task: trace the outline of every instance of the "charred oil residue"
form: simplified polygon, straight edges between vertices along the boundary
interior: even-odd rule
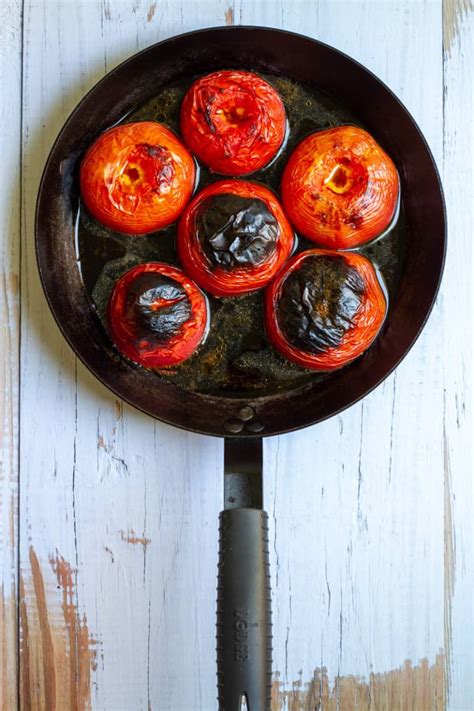
[[[206,393],[232,395],[268,395],[279,390],[291,388],[331,376],[311,372],[285,361],[269,344],[265,335],[263,312],[263,291],[244,296],[218,299],[210,296],[211,327],[206,341],[188,361],[171,369],[156,371],[156,375],[185,389]],[[92,304],[106,328],[106,305],[112,289],[119,277],[131,268],[146,261],[162,261],[179,266],[175,246],[176,226],[144,236],[127,236],[103,227],[81,208],[78,223],[77,243],[83,280]],[[287,136],[282,149],[269,166],[247,177],[252,180],[262,182],[279,194],[280,179],[286,160],[298,141],[314,131],[349,123],[360,124],[357,118],[329,97],[284,77],[264,76],[282,95],[288,118]],[[393,296],[397,288],[404,254],[404,228],[403,213],[401,209],[392,226],[381,238],[359,250],[375,263],[385,280],[389,296]],[[166,88],[153,99],[124,119],[124,123],[140,120],[157,120],[179,134],[179,114],[182,98],[196,76]],[[205,166],[199,165],[196,191],[223,177],[209,172]],[[316,248],[315,244],[299,237],[297,241],[297,251]]]

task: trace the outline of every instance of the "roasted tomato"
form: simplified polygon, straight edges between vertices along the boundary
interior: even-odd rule
[[[187,207],[179,222],[177,243],[178,255],[183,267],[198,284],[216,296],[233,296],[257,290],[266,285],[276,274],[290,255],[294,244],[293,231],[275,195],[267,188],[260,184],[234,180],[224,180],[212,184],[200,192]]]
[[[372,343],[380,330],[387,311],[387,302],[384,289],[372,264],[368,259],[358,253],[348,252],[343,253],[323,250],[310,250],[296,255],[268,288],[265,297],[265,319],[268,336],[277,350],[289,360],[303,367],[320,371],[331,371],[344,366],[362,354]]]
[[[381,234],[389,225],[395,215],[399,193],[399,180],[397,171],[391,159],[369,134],[362,128],[345,125],[314,133],[301,141],[291,155],[283,173],[281,189],[283,205],[296,230],[311,240],[325,247],[337,249],[349,249],[367,242]]]
[[[116,126],[103,133],[87,151],[80,168],[80,183],[82,199],[90,213],[99,221],[108,227],[124,233],[141,234],[161,229],[175,221],[192,195],[195,182],[195,165],[192,156],[175,135],[164,126],[156,122],[146,121]]]
[[[283,103],[277,92],[270,84],[254,73],[244,71],[224,70],[207,75],[197,80],[185,95],[181,108],[181,130],[185,141],[193,153],[214,172],[235,176],[245,175],[257,171],[268,163],[276,154],[283,142],[286,130],[286,116]]]
[[[206,298],[197,286],[179,269],[163,263],[151,262],[136,266],[124,274],[116,284],[109,299],[107,316],[112,339],[119,350],[130,359],[146,367],[153,368],[161,368],[181,363],[192,355],[206,335],[208,326],[208,306]]]

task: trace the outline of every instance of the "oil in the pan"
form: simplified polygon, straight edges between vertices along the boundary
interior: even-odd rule
[[[157,376],[186,389],[206,393],[232,395],[269,395],[282,389],[295,388],[330,376],[305,370],[288,362],[272,348],[265,337],[262,291],[243,296],[218,299],[210,296],[211,325],[207,340],[188,361],[172,369],[156,372]],[[102,226],[81,208],[78,223],[77,243],[83,281],[93,307],[106,328],[106,307],[112,289],[119,277],[131,268],[146,261],[160,261],[179,265],[175,248],[175,225],[156,233],[138,237],[120,234]],[[288,119],[287,135],[282,147],[269,166],[251,175],[249,179],[265,183],[278,194],[281,176],[286,160],[298,141],[311,132],[347,123],[359,123],[353,115],[327,96],[286,78],[266,75],[266,79],[278,90],[284,102]],[[391,228],[384,236],[360,250],[376,264],[386,283],[390,299],[396,292],[404,254],[404,231],[403,210]],[[123,123],[140,120],[157,120],[179,134],[179,112],[182,99],[195,76],[162,90],[156,97],[124,119]],[[198,169],[197,191],[223,177],[212,173],[202,164]],[[315,248],[314,244],[298,236],[295,251]]]

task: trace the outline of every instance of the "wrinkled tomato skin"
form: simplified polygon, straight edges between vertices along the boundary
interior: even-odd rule
[[[314,133],[302,140],[291,154],[283,173],[281,186],[282,202],[290,220],[298,232],[325,248],[342,250],[353,248],[370,241],[380,235],[390,224],[397,210],[399,195],[399,178],[394,163],[368,132],[356,126],[341,126]]]
[[[181,108],[181,130],[185,143],[198,158],[214,172],[232,176],[248,175],[262,168],[272,160],[284,141],[286,130],[286,115],[284,105],[277,91],[266,81],[254,73],[234,70],[223,70],[202,77],[193,84],[185,95]]]
[[[380,331],[386,316],[388,306],[384,288],[372,263],[365,257],[355,252],[336,252],[328,250],[310,250],[298,254],[289,261],[285,268],[269,286],[265,293],[265,322],[267,335],[271,343],[284,357],[300,366],[311,370],[328,372],[339,369],[353,361],[369,348]],[[283,333],[279,323],[277,305],[281,296],[283,284],[290,274],[299,268],[304,260],[311,255],[338,256],[346,260],[347,264],[355,269],[364,282],[364,295],[361,306],[355,318],[355,327],[348,329],[339,345],[317,354],[301,350],[289,342]]]
[[[273,192],[261,184],[238,180],[222,180],[210,185],[196,195],[184,212],[178,224],[177,249],[180,262],[186,272],[205,290],[218,297],[229,297],[249,293],[263,288],[277,274],[291,254],[294,246],[294,235],[293,230]],[[206,199],[221,194],[229,194],[261,200],[276,219],[279,227],[279,234],[275,251],[264,264],[252,267],[238,268],[228,271],[210,263],[202,249],[195,230],[195,220],[201,204]]]
[[[147,368],[164,368],[177,365],[188,359],[196,350],[207,335],[209,320],[208,302],[201,290],[179,269],[168,264],[156,262],[137,265],[123,275],[116,284],[109,299],[107,310],[107,319],[112,339],[119,351],[129,359]],[[142,275],[151,273],[161,275],[175,281],[183,288],[191,306],[191,316],[181,327],[178,333],[162,344],[153,348],[142,347],[138,342],[134,326],[125,316],[127,296],[134,281]]]
[[[163,125],[152,121],[144,121],[116,126],[106,131],[94,142],[85,155],[80,167],[80,185],[82,200],[93,217],[106,226],[122,233],[140,235],[161,229],[176,221],[192,194],[195,184],[196,170],[193,157],[177,137]]]

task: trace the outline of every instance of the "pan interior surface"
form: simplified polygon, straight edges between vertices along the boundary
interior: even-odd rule
[[[64,127],[52,151],[44,173],[38,200],[36,232],[38,260],[43,283],[51,308],[68,341],[87,366],[117,394],[144,411],[171,424],[214,435],[257,436],[287,431],[324,419],[357,401],[387,376],[414,342],[426,319],[435,297],[443,266],[445,243],[444,205],[437,172],[427,146],[410,116],[389,90],[361,66],[331,48],[307,38],[275,30],[239,27],[202,31],[174,38],[143,51],[114,70],[86,96]],[[161,242],[162,253],[156,251],[157,238],[137,238],[141,248],[129,251],[123,237],[114,239],[79,210],[78,167],[84,152],[101,131],[123,120],[153,118],[172,124],[180,96],[193,77],[223,68],[249,69],[267,75],[283,95],[291,123],[293,107],[301,119],[290,133],[288,151],[306,133],[329,125],[356,122],[369,130],[395,161],[400,174],[403,212],[393,232],[363,250],[379,265],[389,285],[391,310],[381,335],[365,356],[332,375],[317,375],[289,366],[263,350],[262,362],[281,368],[266,379],[259,374],[252,380],[252,367],[231,383],[193,377],[196,369],[188,369],[188,376],[165,378],[127,362],[115,350],[100,319],[108,286],[104,286],[104,265],[115,279],[126,270],[127,260],[153,260],[174,261],[172,234]],[[283,153],[264,176],[254,175],[276,189],[285,157]],[[165,117],[157,115],[163,106],[156,98],[171,90],[179,97]],[[298,104],[303,95],[294,96],[300,86],[309,103],[314,96],[316,104],[305,113]],[[258,308],[259,294],[228,302],[248,302],[247,313]],[[259,354],[263,348],[251,342],[251,328],[247,351]],[[212,349],[208,352],[209,373],[213,373]],[[200,187],[213,178],[202,172]],[[300,242],[299,249],[314,246]]]
[[[307,370],[291,363],[273,349],[266,338],[263,314],[264,289],[243,296],[227,298],[214,298],[207,292],[212,323],[206,341],[190,359],[176,368],[154,372],[156,376],[187,390],[210,395],[246,398],[268,396],[325,380],[330,374]],[[105,227],[92,218],[81,205],[77,222],[78,259],[85,288],[98,315],[107,331],[107,303],[115,283],[129,269],[147,261],[158,261],[181,266],[176,253],[176,224],[158,232],[138,237],[121,234]],[[279,194],[282,171],[293,149],[302,138],[315,131],[357,122],[357,118],[330,98],[281,76],[265,75],[265,79],[273,85],[284,101],[288,122],[287,136],[283,147],[268,167],[253,174],[250,179],[266,185]],[[388,288],[389,302],[395,298],[402,267],[405,248],[405,234],[403,212],[399,212],[383,236],[358,250],[375,264]],[[122,123],[144,120],[158,120],[179,134],[179,111],[183,97],[195,77],[190,77],[163,89],[156,97],[126,117]],[[199,163],[197,193],[222,177],[209,171]],[[296,241],[295,252],[314,249],[315,245],[299,236]]]

